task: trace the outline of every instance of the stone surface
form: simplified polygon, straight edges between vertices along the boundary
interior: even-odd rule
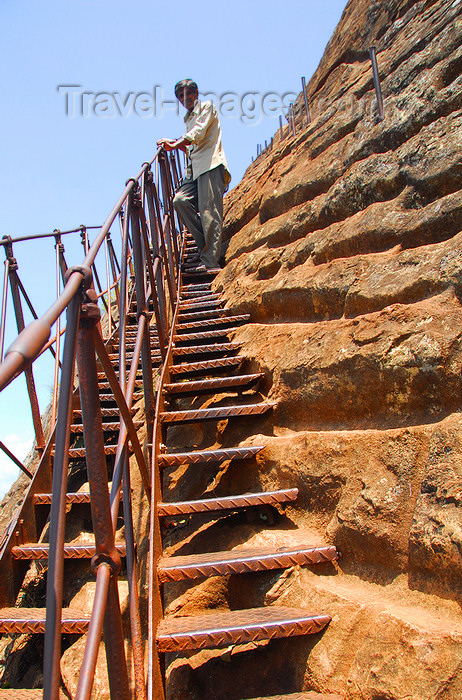
[[[335,543],[343,555],[335,566],[217,579],[170,590],[169,614],[180,615],[210,608],[285,603],[328,612],[334,617],[326,632],[315,639],[273,643],[253,649],[207,652],[173,660],[169,668],[169,685],[174,695],[193,698],[214,695],[210,679],[220,679],[220,699],[302,692],[338,693],[349,700],[454,699],[462,696],[461,651],[462,482],[461,465],[462,192],[461,188],[462,102],[462,4],[453,0],[351,0],[307,89],[313,122],[306,126],[302,95],[295,102],[297,137],[274,137],[273,149],[257,159],[225,200],[226,265],[213,285],[225,294],[230,312],[250,313],[253,323],[234,332],[248,360],[242,370],[265,372],[257,399],[276,400],[277,409],[251,429],[240,422],[191,433],[184,440],[196,445],[268,444],[245,468],[226,463],[217,471],[194,472],[192,489],[220,494],[297,486],[300,499],[280,509],[271,529],[260,522],[212,518],[197,531],[192,524],[170,537],[172,552],[205,551],[211,539],[224,548],[271,541],[276,546],[298,538]],[[376,45],[385,105],[385,121],[377,119],[368,46]],[[165,476],[172,496],[188,491],[183,470]],[[261,686],[242,687],[249,673]],[[224,404],[231,400],[223,394],[208,402]]]

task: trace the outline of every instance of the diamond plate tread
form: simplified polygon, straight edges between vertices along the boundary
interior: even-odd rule
[[[249,700],[344,700],[344,696],[342,696],[335,694],[327,694],[319,693],[312,691],[304,692],[295,693],[287,695],[267,696],[262,696],[257,698],[253,698]]]
[[[337,558],[337,549],[333,546],[298,546],[300,547],[268,548],[257,548],[170,557],[161,557],[158,562],[158,574],[160,582],[174,581],[219,575],[236,574],[284,568],[297,565],[316,564],[328,562]]]
[[[115,354],[109,354],[108,356],[111,361],[112,364],[116,367],[118,367],[119,361],[119,357],[118,353],[113,353]],[[133,354],[132,352],[128,352],[126,355],[126,359],[127,363],[131,362]],[[154,358],[155,357],[160,357],[160,352],[159,354],[153,353]]]
[[[182,311],[179,312],[178,321],[180,323],[186,323],[191,321],[195,321],[208,320],[215,319],[226,315],[227,311],[226,309],[218,308],[220,309],[204,310],[194,312]]]
[[[180,301],[179,313],[183,314],[196,311],[204,310],[204,311],[217,309],[221,309],[221,308],[226,301],[218,296],[211,299],[207,299],[200,301],[198,298],[188,302]]]
[[[115,395],[113,394],[99,394],[100,402],[104,403],[105,402],[116,401]],[[138,393],[134,393],[132,399],[133,403],[135,403],[140,400],[145,395],[141,392],[136,392]]]
[[[213,269],[207,270],[199,272],[186,272],[186,271],[182,273],[182,279],[187,281],[199,278],[205,278],[214,279],[220,271],[220,269]]]
[[[115,417],[120,418],[120,412],[118,408],[110,408],[108,409],[103,409],[99,412],[103,418],[111,417]],[[74,418],[82,418],[82,411],[79,409],[73,411]],[[133,413],[136,411],[132,407],[131,412]]]
[[[236,644],[318,633],[332,620],[328,614],[315,614],[296,608],[270,606],[262,608],[257,608],[190,617],[167,618],[160,622],[157,632],[157,644],[159,652],[164,652],[225,646]]]
[[[44,633],[45,629],[45,624],[46,608],[4,608],[0,610],[0,634],[13,634]],[[81,634],[87,631],[90,620],[90,615],[79,610],[70,608],[63,608],[61,620],[61,633],[74,633]]]
[[[84,447],[80,448],[70,448],[68,452],[69,459],[85,459],[85,448]],[[117,445],[110,445],[108,446],[104,446],[104,455],[115,455],[117,450]],[[55,455],[55,450],[53,448],[51,454],[54,458]]]
[[[254,456],[266,446],[264,444],[259,446],[254,446],[229,448],[213,450],[197,451],[181,453],[161,454],[158,457],[158,463],[160,467],[177,466],[184,464],[198,464],[215,463],[227,460],[236,459],[248,459]]]
[[[220,294],[216,293],[208,296],[189,299],[184,300],[179,302],[179,308],[181,311],[186,309],[191,310],[189,309],[216,308],[221,307],[225,303],[223,299],[220,298]]]
[[[120,422],[116,423],[112,423],[108,422],[108,423],[103,422],[102,424],[103,432],[116,432],[120,430]],[[71,424],[70,429],[70,433],[83,433],[83,424]],[[133,421],[135,429],[140,428],[144,423],[143,421]]]
[[[98,382],[98,387],[100,391],[108,389],[111,389],[111,386],[109,382],[101,381]],[[140,379],[135,381],[135,387],[140,387],[144,384],[143,383],[142,379]]]
[[[191,284],[183,285],[182,290],[182,295],[186,293],[199,291],[203,292],[203,291],[212,293],[210,286],[210,283],[195,283]]]
[[[151,353],[151,360],[152,364],[154,367],[162,363],[162,357],[160,353]],[[118,358],[114,359],[114,357],[111,361],[112,364],[114,369],[118,368],[119,365]],[[126,366],[128,371],[131,361],[131,357],[128,357]]]
[[[66,494],[66,504],[70,505],[75,504],[90,504],[91,500],[91,496],[90,492],[82,492],[70,492]],[[50,505],[52,500],[52,493],[38,493],[33,495],[33,505]]]
[[[226,327],[224,328],[210,331],[189,333],[183,333],[179,335],[174,335],[174,340],[175,344],[182,343],[191,343],[200,341],[205,340],[214,340],[218,338],[227,338],[228,334],[237,329],[236,327]]]
[[[158,503],[158,514],[161,516],[167,515],[171,516],[205,512],[211,512],[221,510],[228,510],[238,508],[254,507],[262,505],[272,505],[294,501],[298,495],[298,488],[251,494],[246,494],[193,501],[189,501],[168,503]]]
[[[241,314],[243,315],[225,316],[217,318],[205,320],[198,320],[184,323],[182,318],[176,327],[176,331],[189,331],[201,328],[210,328],[218,326],[231,326],[240,323],[245,323],[250,321],[250,314]]]
[[[204,298],[219,297],[219,295],[214,292],[210,289],[209,285],[206,285],[206,289],[200,290],[185,291],[183,288],[180,298],[180,303],[186,301],[193,301],[197,299]]]
[[[43,689],[21,689],[11,688],[9,689],[0,689],[0,700],[43,700]],[[67,700],[68,696],[66,696],[63,692],[59,691],[59,695],[58,696],[59,700]]]
[[[11,551],[12,558],[18,560],[39,560],[48,559],[49,544],[37,544],[33,543],[13,547]],[[84,544],[74,544],[76,545],[66,544],[64,547],[64,557],[70,559],[91,559],[95,554],[96,548],[94,544],[88,543]],[[125,543],[116,543],[116,548],[120,556],[125,557]]]
[[[98,371],[97,374],[98,380],[100,380],[104,381],[107,377],[106,372],[102,371]],[[119,375],[119,371],[118,370],[114,370],[114,371],[117,377]],[[141,368],[136,372],[139,374],[141,374]]]
[[[237,375],[226,377],[174,383],[166,384],[164,388],[168,394],[178,394],[208,392],[212,392],[235,388],[240,388],[253,385],[263,377],[265,373],[254,373],[245,375]]]
[[[233,352],[237,350],[241,347],[241,344],[236,342],[232,342],[228,343],[224,343],[205,345],[198,345],[176,348],[173,349],[173,355],[176,356],[192,354],[198,354],[223,353]]]
[[[173,365],[170,369],[170,375],[185,374],[203,372],[208,372],[239,367],[246,358],[243,356],[234,356],[236,357],[220,358],[206,361],[202,361],[190,363],[184,363]]]
[[[263,414],[276,406],[277,402],[266,402],[253,404],[202,409],[179,411],[168,411],[160,413],[160,418],[163,423],[192,422],[203,420],[218,420],[236,417],[252,415],[259,415]]]

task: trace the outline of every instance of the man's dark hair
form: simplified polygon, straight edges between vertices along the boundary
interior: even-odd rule
[[[179,96],[185,88],[189,88],[198,93],[198,87],[195,81],[191,79],[184,79],[176,83],[174,90],[176,96],[179,100]]]

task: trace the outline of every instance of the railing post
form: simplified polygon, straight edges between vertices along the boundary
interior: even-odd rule
[[[59,378],[60,356],[61,332],[61,316],[59,316],[56,323],[56,340],[55,361],[51,417],[50,424],[52,430],[55,422],[58,397],[58,386]],[[56,297],[58,300],[61,291],[60,278],[60,273],[64,280],[65,271],[62,265],[64,259],[63,255],[64,249],[59,233],[55,234],[56,268]]]
[[[171,184],[169,179],[167,154],[163,149],[159,155],[159,163],[161,174],[163,199],[164,201],[164,212],[168,217],[170,228],[170,234],[167,240],[167,245],[171,246],[173,243],[173,252],[176,265],[179,263],[179,253],[175,230],[175,219],[173,205],[173,192],[171,192]],[[175,284],[176,282],[176,275],[175,277]]]
[[[376,48],[373,46],[369,49],[372,66],[374,85],[376,94],[378,110],[378,114],[379,120],[384,120],[384,110],[382,93],[377,60],[376,52]]]
[[[161,249],[160,251],[161,242],[159,230],[162,222],[158,219],[154,210],[153,173],[149,171],[145,173],[145,198],[147,206],[148,222],[151,234],[152,250],[152,260],[159,259],[159,264],[156,268],[155,275],[155,279],[159,305],[159,310],[161,319],[161,323],[166,339],[168,335],[168,325],[166,307],[165,288],[164,284]]]
[[[311,122],[311,117],[309,108],[308,99],[306,92],[306,85],[305,78],[304,75],[301,79],[303,96],[304,98],[304,102],[307,120],[307,121],[308,126]]]
[[[147,308],[145,294],[145,284],[146,270],[143,258],[141,240],[140,223],[139,219],[141,203],[138,187],[132,189],[129,197],[130,203],[129,207],[133,244],[133,252],[135,271],[135,282],[137,313],[138,319],[141,315],[145,315],[147,320],[149,319],[149,312]],[[152,367],[149,323],[146,323],[141,352],[145,409],[148,430],[152,429],[154,417],[154,398],[152,374]]]
[[[17,262],[13,255],[12,242],[5,242],[4,248],[8,263],[8,273],[18,333],[21,333],[25,326],[20,295],[20,286],[17,271],[18,267]],[[25,369],[25,374],[36,440],[36,449],[41,452],[45,446],[45,442],[36,390],[32,367]]]
[[[4,262],[4,275],[3,286],[2,303],[0,321],[0,362],[4,361],[3,360],[4,349],[5,331],[6,317],[7,303],[7,299],[9,272],[9,262],[7,258]]]
[[[63,589],[65,526],[66,495],[72,400],[77,334],[80,308],[80,298],[77,294],[69,304],[67,311],[67,324],[63,354],[63,367],[59,392],[58,414],[55,437],[55,454],[53,466],[52,500],[50,516],[50,536],[47,581],[47,605],[44,654],[44,700],[58,700],[60,677],[62,594]]]
[[[117,583],[117,578],[121,563],[115,544],[113,532],[108,487],[108,477],[104,446],[100,402],[99,397],[94,334],[98,332],[100,313],[96,302],[98,297],[93,289],[89,289],[81,307],[81,312],[77,348],[77,361],[79,376],[79,387],[87,470],[90,489],[92,519],[95,536],[96,553],[91,563],[97,577],[97,590],[95,594],[94,609],[101,609],[105,602],[104,633],[111,696],[123,700],[130,697]],[[87,640],[76,698],[89,697],[88,691],[91,687],[98,652],[99,640],[97,632]],[[102,581],[100,590],[98,585]]]

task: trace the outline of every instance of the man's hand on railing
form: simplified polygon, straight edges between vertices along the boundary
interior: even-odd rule
[[[186,147],[191,144],[188,140],[183,137],[181,139],[175,140],[164,138],[157,141],[157,145],[159,148],[163,148],[167,151],[177,150],[178,149],[186,153]]]

